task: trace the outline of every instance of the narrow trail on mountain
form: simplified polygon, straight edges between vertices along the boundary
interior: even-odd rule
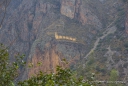
[[[102,36],[97,38],[97,40],[95,42],[93,47],[88,54],[85,54],[87,55],[83,58],[87,58],[93,51],[94,53],[94,51],[97,47],[99,44],[100,40],[104,39],[104,38],[110,34],[112,34],[118,29],[114,26],[111,27],[104,31]]]
[[[115,16],[115,19],[107,26],[105,31],[104,31],[102,36],[97,38],[97,39],[94,44],[93,48],[91,49],[89,53],[88,52],[84,58],[87,58],[93,51],[94,53],[94,51],[97,47],[99,44],[100,40],[104,39],[104,38],[110,34],[112,34],[117,30],[116,26],[113,26],[113,25],[116,21],[118,18],[118,16]]]

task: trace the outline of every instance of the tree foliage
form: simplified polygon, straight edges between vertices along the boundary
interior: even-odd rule
[[[16,56],[16,60],[14,62],[10,62],[9,60],[9,56],[8,49],[2,44],[0,44],[0,86],[16,86],[14,85],[19,86],[91,86],[91,84],[94,84],[90,81],[86,81],[81,77],[76,77],[73,72],[69,69],[65,69],[59,66],[58,66],[56,70],[58,72],[56,73],[49,73],[51,74],[44,73],[40,71],[40,73],[35,76],[33,76],[29,78],[26,80],[19,82],[14,82],[17,77],[19,73],[18,71],[19,71],[20,66],[25,64],[26,63],[22,60],[23,58],[23,56]]]
[[[56,74],[52,73],[48,74],[45,74],[41,72],[36,76],[34,76],[30,78],[29,79],[22,82],[19,82],[18,85],[21,86],[91,86],[90,84],[92,83],[88,81],[87,83],[87,81],[85,82],[82,77],[78,78],[74,77],[73,74],[70,69],[63,69],[62,67],[58,66],[57,68],[57,72]]]
[[[22,55],[19,59],[19,57],[16,57],[16,61],[11,63],[9,60],[9,56],[8,49],[2,44],[0,44],[0,86],[12,86],[15,84],[13,82],[16,77],[18,76],[18,70],[20,65],[21,64],[19,63],[24,63],[22,62],[21,61],[22,57]]]
[[[15,76],[14,75],[13,76],[14,72],[13,70],[16,70],[16,67],[12,66],[9,65],[8,61],[8,57],[9,55],[7,50],[1,43],[0,48],[0,84],[3,85],[11,85],[12,81],[13,81]],[[13,67],[14,67],[15,68],[13,68]]]
[[[118,80],[118,74],[117,70],[113,69],[112,71],[111,69],[110,76],[110,81],[114,81],[113,82]],[[115,83],[110,83],[109,86],[117,86],[117,84]]]

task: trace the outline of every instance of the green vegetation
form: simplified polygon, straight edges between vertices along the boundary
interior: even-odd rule
[[[14,86],[14,82],[13,84],[14,79],[18,76],[18,70],[21,64],[24,64],[25,62],[21,60],[23,56],[17,57],[16,56],[16,61],[12,63],[9,62],[9,54],[7,48],[2,44],[0,44],[0,86]]]
[[[77,78],[70,69],[63,69],[62,67],[58,66],[56,70],[58,72],[54,74],[54,73],[47,74],[43,73],[40,70],[40,73],[35,76],[33,76],[30,78],[24,81],[18,82],[14,82],[14,81],[18,75],[18,71],[21,65],[23,65],[26,63],[22,60],[23,58],[23,56],[19,56],[19,54],[16,58],[16,61],[11,63],[10,63],[9,59],[9,55],[8,50],[3,44],[0,44],[0,86],[15,86],[16,83],[19,86],[91,86],[91,84],[94,84],[90,81],[83,81],[85,80],[81,77]]]
[[[29,79],[22,82],[19,82],[18,85],[21,86],[91,86],[90,84],[92,83],[83,81],[83,78],[79,77],[81,78],[75,78],[77,77],[73,76],[73,74],[70,69],[64,69],[59,66],[57,68],[57,72],[56,74],[52,73],[48,74],[45,74],[41,72],[38,74],[36,75],[38,76],[34,76]]]
[[[112,71],[111,69],[110,76],[110,81],[114,81],[113,82],[118,80],[118,71],[114,69]],[[110,83],[109,86],[117,86],[117,84],[115,83]]]

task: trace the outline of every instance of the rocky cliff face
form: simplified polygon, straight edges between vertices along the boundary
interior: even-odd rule
[[[52,73],[50,72],[56,73],[56,67],[59,65],[63,67],[64,67],[64,62],[62,60],[62,56],[58,53],[60,52],[54,51],[56,50],[54,45],[54,47],[51,48],[53,49],[49,49],[43,50],[45,51],[40,50],[39,45],[38,48],[37,46],[34,54],[31,59],[30,61],[29,59],[28,66],[30,66],[31,64],[32,68],[30,67],[28,74],[28,77],[31,77],[31,75],[39,73],[39,71],[47,72],[48,73]]]
[[[64,64],[63,59],[66,58],[69,63],[67,67],[71,67],[74,70],[83,71],[86,64],[84,63],[88,63],[87,59],[84,58],[88,52],[95,53],[95,59],[98,61],[104,58],[103,56],[108,52],[108,48],[110,45],[110,48],[114,49],[119,52],[112,54],[113,58],[115,54],[119,54],[125,57],[128,55],[121,52],[123,51],[119,51],[111,44],[114,44],[113,40],[119,41],[121,39],[115,39],[119,37],[121,33],[124,33],[124,30],[120,29],[114,32],[111,30],[111,27],[116,26],[116,22],[118,17],[116,16],[120,7],[123,7],[121,2],[117,2],[116,0],[110,1],[112,0],[89,0],[91,1],[85,0],[17,0],[19,1],[12,0],[12,1],[8,9],[6,18],[2,27],[0,30],[0,42],[1,42],[7,45],[11,44],[10,47],[10,52],[12,62],[13,60],[13,55],[19,53],[23,53],[26,55],[25,59],[27,62],[27,66],[31,65],[33,67],[31,68],[27,67],[25,71],[24,70],[23,78],[26,78],[26,74],[29,78],[32,74],[33,75],[39,71],[40,70],[44,72],[50,72],[48,71],[56,72],[55,69],[57,65],[61,65],[61,66],[65,67],[65,62]],[[120,66],[121,65],[116,65],[116,63],[112,63],[115,65],[109,65],[109,69],[105,65],[111,64],[106,59],[105,62],[101,61],[101,63],[95,62],[95,63],[99,64],[104,65],[106,69],[103,70],[109,71],[114,68],[117,68],[118,71],[120,69],[116,66]],[[66,37],[60,40],[59,40],[55,38],[55,33],[59,33],[60,38],[64,37]],[[127,39],[127,38],[126,34],[123,34],[123,40],[125,44]],[[95,47],[95,51],[90,51],[94,46],[92,45],[98,45]],[[75,41],[71,41],[68,37],[76,38],[75,39]],[[125,27],[127,33],[127,21],[126,19]],[[127,75],[126,70],[120,73]],[[96,68],[97,71],[104,72],[100,68],[98,69]],[[123,43],[121,49],[123,50],[124,48]],[[110,42],[109,37],[112,37]],[[124,61],[124,58],[119,60]],[[109,30],[113,32],[113,33],[109,32]],[[126,54],[127,50],[125,50]],[[127,64],[127,62],[123,63]],[[96,66],[100,67],[99,65]],[[103,52],[100,51],[103,50]],[[104,41],[107,40],[109,41]],[[98,44],[93,44],[96,43]],[[104,45],[106,46],[101,46]],[[107,58],[109,57],[104,57]]]
[[[100,21],[97,16],[90,11],[89,7],[85,7],[86,5],[84,1],[80,0],[62,0],[61,5],[61,9],[60,10],[61,14],[66,16],[72,19],[75,18],[76,19],[84,25],[86,24],[90,24],[100,27],[102,27],[102,25]]]
[[[125,25],[126,33],[128,33],[128,10],[126,10],[126,16]],[[126,9],[128,8],[127,6]]]
[[[76,11],[75,6],[76,8],[75,4],[76,6],[76,0],[62,0],[61,5],[61,14],[65,15],[66,16],[71,18],[72,19],[73,19],[75,15],[75,9]]]

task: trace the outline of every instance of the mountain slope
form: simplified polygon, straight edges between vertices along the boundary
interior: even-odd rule
[[[11,60],[12,61],[15,59],[12,57],[18,53],[23,53],[26,55],[25,59],[27,62],[27,66],[32,63],[33,64],[33,68],[26,67],[26,70],[20,69],[25,72],[23,73],[22,79],[29,77],[36,73],[40,70],[44,72],[50,71],[55,72],[56,65],[60,65],[64,67],[65,65],[63,61],[64,57],[69,62],[68,67],[77,72],[81,75],[87,75],[88,71],[93,72],[99,73],[100,79],[108,79],[110,70],[115,69],[119,72],[120,79],[126,78],[128,70],[127,66],[128,62],[127,56],[127,39],[128,41],[127,35],[128,23],[126,15],[128,13],[124,7],[124,3],[118,0],[60,0],[19,0],[17,1],[13,0],[8,8],[6,19],[4,22],[3,26],[0,30],[0,42],[1,42],[7,45],[11,44],[10,48]],[[39,61],[41,62],[41,66],[37,66]],[[55,37],[56,32],[59,39]],[[94,63],[88,64],[91,60]],[[88,67],[92,67],[92,69],[87,69]]]

